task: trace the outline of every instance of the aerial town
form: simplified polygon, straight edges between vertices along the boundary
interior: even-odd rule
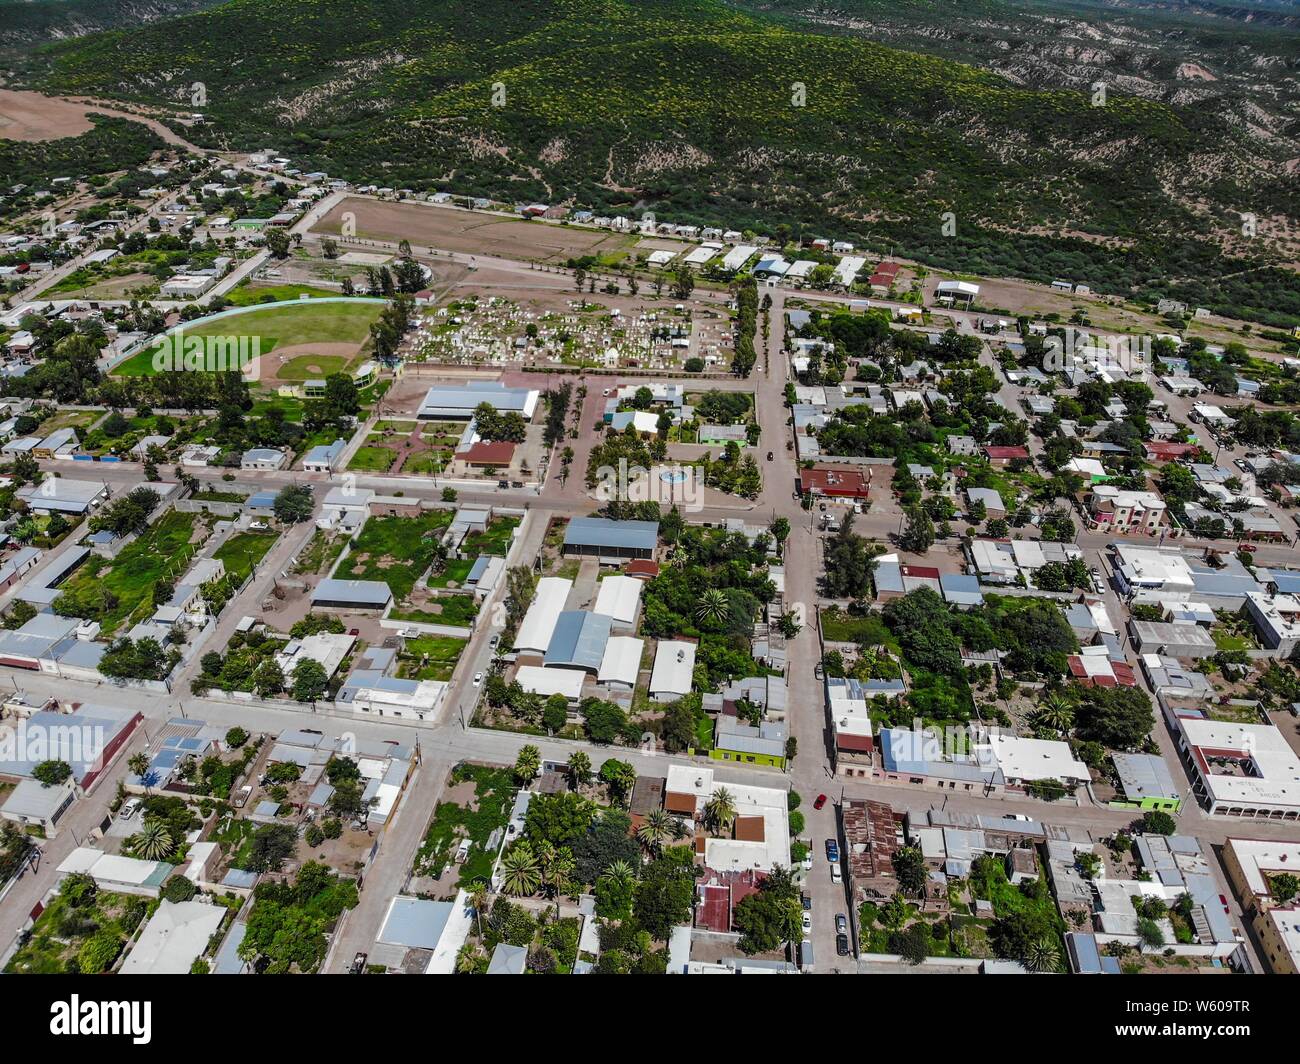
[[[577,190],[534,202],[345,180],[281,150],[217,151],[173,132],[145,164],[92,180],[78,170],[0,188],[0,970],[18,974],[1297,974],[1300,953],[1300,328],[1261,327],[1180,299],[1127,300],[1066,275],[1047,282],[944,269],[814,229],[729,230],[642,212],[586,209]]]

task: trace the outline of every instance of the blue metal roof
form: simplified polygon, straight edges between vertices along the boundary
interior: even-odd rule
[[[591,547],[632,548],[653,550],[657,543],[659,523],[652,521],[624,520],[618,521],[601,518],[581,517],[572,519],[566,529],[564,541],[565,546],[573,545]]]
[[[613,619],[607,615],[590,613],[585,611],[567,611],[561,613],[556,623],[544,660],[544,665],[573,666],[594,670],[599,670],[610,635]]]
[[[322,580],[313,591],[312,602],[341,602],[373,607],[382,607],[390,601],[392,596],[389,586],[381,581],[331,579]]]

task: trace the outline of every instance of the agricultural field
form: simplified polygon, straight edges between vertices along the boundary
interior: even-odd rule
[[[378,201],[359,197],[347,197],[316,224],[312,231],[319,234],[340,234],[344,215],[350,212],[355,218],[355,235],[361,239],[395,242],[408,239],[417,252],[426,248],[531,261],[561,263],[569,258],[626,251],[633,239],[627,235],[566,227],[477,212],[456,210],[438,206]]]

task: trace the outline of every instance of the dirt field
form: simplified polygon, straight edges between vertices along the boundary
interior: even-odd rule
[[[321,378],[342,371],[357,353],[357,345],[343,342],[301,343],[277,348],[274,352],[258,359],[259,379],[275,379],[293,381]]]
[[[622,251],[629,246],[630,238],[622,234],[572,228],[438,206],[375,201],[367,198],[346,197],[313,228],[316,233],[341,233],[344,213],[355,213],[356,236],[361,239],[392,241],[409,240],[417,251],[425,247],[448,251],[523,260],[558,261],[586,254],[604,254]]]
[[[92,129],[94,125],[86,118],[87,106],[45,96],[39,93],[0,89],[0,138],[22,141],[42,141],[80,135]]]

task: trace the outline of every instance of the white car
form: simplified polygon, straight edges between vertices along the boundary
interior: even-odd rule
[[[831,879],[834,884],[840,884],[842,881],[842,874],[840,866],[837,862],[830,865],[831,873]]]
[[[481,684],[483,677],[481,672],[474,674],[473,681],[473,686],[477,687]]]
[[[805,935],[811,932],[812,928],[812,922],[811,915],[807,912],[802,913],[802,928]]]

